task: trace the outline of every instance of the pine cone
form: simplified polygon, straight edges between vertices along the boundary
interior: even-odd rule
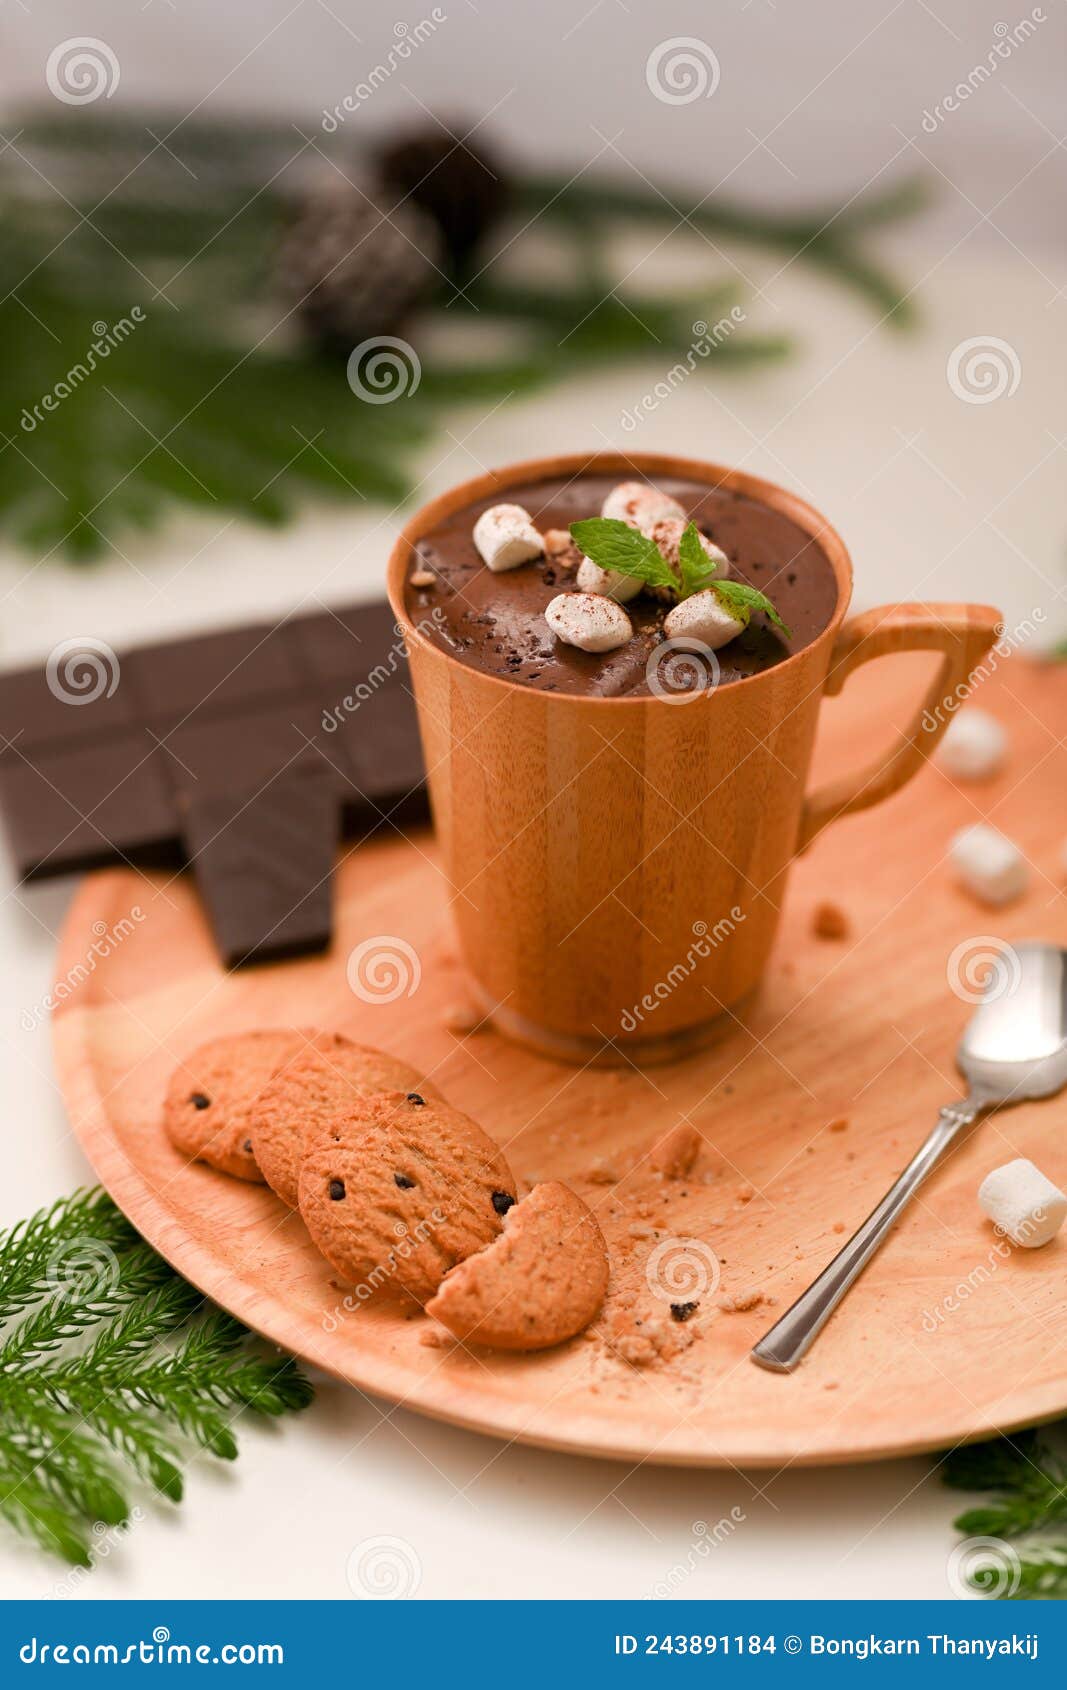
[[[413,202],[436,219],[452,270],[462,273],[480,242],[500,216],[508,198],[509,182],[494,155],[455,138],[446,130],[436,126],[408,131],[377,152],[377,163],[383,184],[396,196],[405,196],[405,203]]]
[[[434,289],[442,245],[433,221],[412,206],[403,205],[386,215],[368,195],[338,177],[307,190],[296,205],[277,257],[278,277],[283,296],[296,305],[305,322],[324,344],[349,349],[366,339],[396,331],[412,308]]]

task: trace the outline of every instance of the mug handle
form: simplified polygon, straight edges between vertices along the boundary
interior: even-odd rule
[[[826,825],[838,818],[873,806],[891,795],[916,774],[936,746],[954,711],[945,705],[969,682],[975,667],[1003,631],[1002,613],[988,605],[905,604],[868,610],[844,622],[834,643],[824,690],[830,697],[838,694],[851,673],[866,661],[900,651],[935,650],[943,653],[942,663],[900,744],[854,773],[832,780],[805,800],[796,850],[803,851]]]

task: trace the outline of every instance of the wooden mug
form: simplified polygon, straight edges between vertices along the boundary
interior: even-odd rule
[[[999,612],[981,605],[905,604],[866,612],[844,622],[853,584],[850,557],[840,537],[809,504],[769,482],[700,461],[655,454],[539,458],[479,476],[428,503],[408,521],[390,557],[387,590],[408,649],[436,827],[464,957],[483,1008],[503,1032],[547,1055],[576,1062],[668,1061],[712,1039],[725,1011],[753,994],[772,949],[789,862],[829,822],[887,798],[919,770],[951,716],[941,702],[954,697],[999,633]],[[681,478],[736,492],[781,512],[818,543],[834,570],[839,598],[829,625],[812,643],[776,666],[678,705],[656,696],[606,698],[537,691],[465,665],[417,631],[405,609],[404,586],[415,543],[458,509],[538,479],[609,473],[625,478]],[[808,796],[805,791],[821,697],[836,694],[857,665],[891,652],[939,650],[943,661],[905,736],[858,772]]]

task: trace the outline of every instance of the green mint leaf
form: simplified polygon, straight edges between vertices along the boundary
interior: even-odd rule
[[[718,562],[708,556],[703,547],[699,533],[694,523],[689,522],[683,532],[679,546],[679,563],[681,575],[681,589],[680,598],[684,599],[712,585],[719,568]]]
[[[743,610],[744,615],[737,618],[746,622],[753,611],[760,611],[789,638],[793,636],[790,629],[784,622],[770,599],[757,589],[745,583],[727,579],[721,581],[716,579],[709,584],[732,615]]]
[[[570,533],[583,554],[602,569],[637,578],[649,586],[666,587],[676,591],[678,587],[677,577],[652,540],[620,520],[599,517],[576,521],[570,525]]]

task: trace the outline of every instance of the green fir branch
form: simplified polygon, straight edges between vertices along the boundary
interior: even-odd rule
[[[955,1519],[954,1526],[967,1539],[995,1539],[1004,1542],[1003,1562],[1008,1574],[994,1580],[996,1594],[1005,1599],[1067,1597],[1067,1466],[1045,1438],[1032,1431],[959,1448],[944,1458],[941,1471],[944,1483],[953,1489],[989,1493],[989,1502],[966,1510]],[[982,1593],[980,1577],[976,1576],[973,1587]]]
[[[232,1423],[243,1410],[277,1417],[308,1405],[313,1391],[292,1359],[271,1353],[236,1320],[211,1306],[142,1240],[103,1193],[81,1191],[0,1234],[0,1310],[8,1328],[0,1345],[0,1516],[39,1545],[78,1565],[90,1565],[94,1525],[121,1526],[130,1516],[128,1474],[176,1504],[183,1495],[183,1464],[197,1448],[231,1461],[238,1453]]]

